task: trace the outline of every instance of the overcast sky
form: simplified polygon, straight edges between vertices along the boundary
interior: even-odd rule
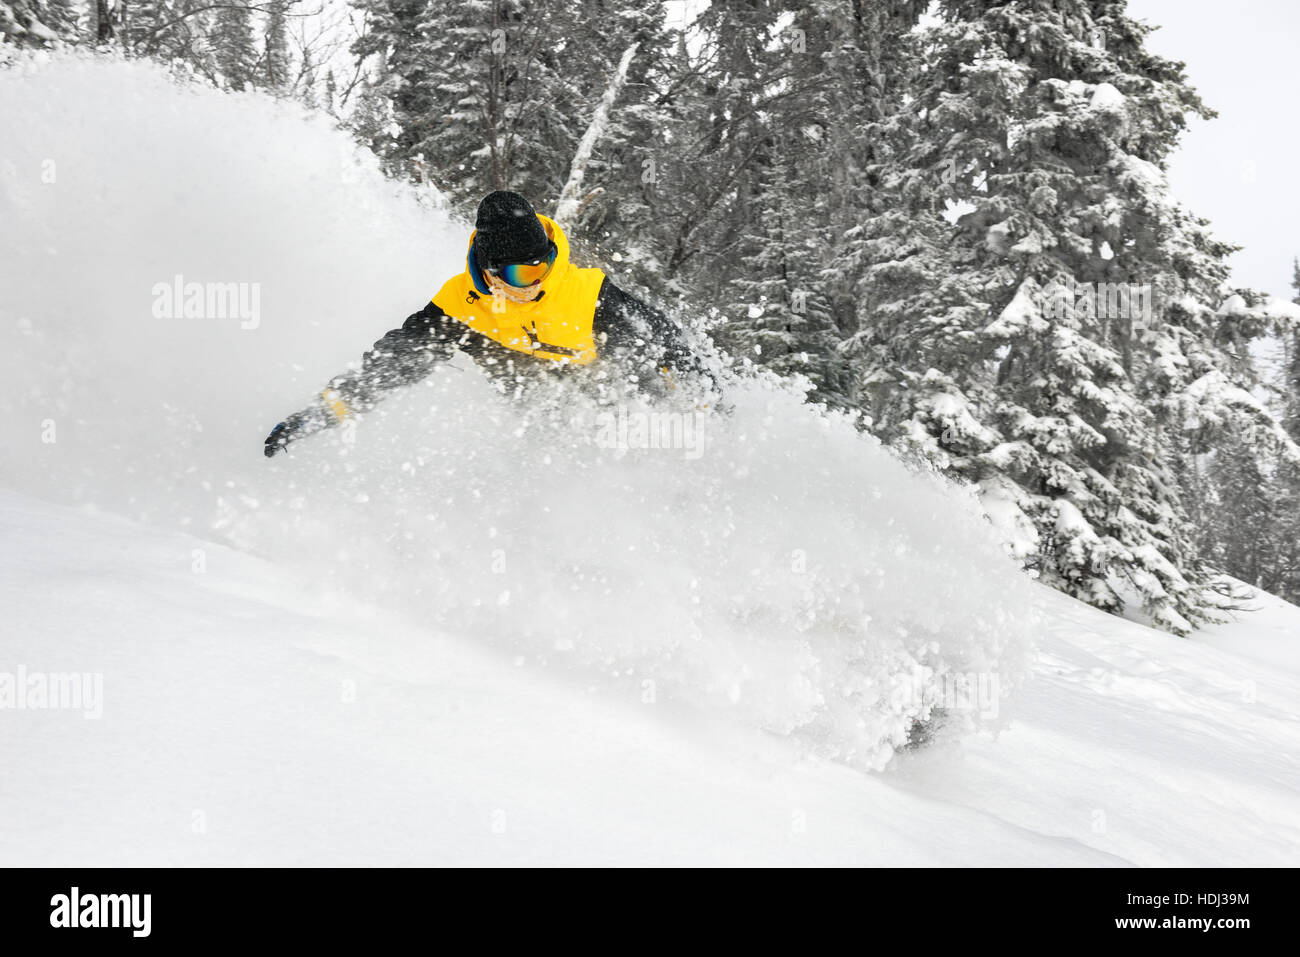
[[[1292,258],[1300,253],[1300,0],[1129,0],[1130,15],[1160,27],[1148,40],[1152,52],[1185,62],[1189,79],[1218,117],[1210,122],[1194,120],[1170,166],[1170,181],[1175,194],[1194,212],[1211,220],[1218,237],[1244,247],[1233,259],[1235,282],[1291,299]]]

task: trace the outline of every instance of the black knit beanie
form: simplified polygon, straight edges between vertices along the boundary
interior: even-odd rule
[[[475,254],[480,265],[485,268],[504,263],[532,261],[546,257],[550,241],[543,226],[530,203],[521,195],[508,191],[496,191],[487,195],[479,204],[476,221]]]

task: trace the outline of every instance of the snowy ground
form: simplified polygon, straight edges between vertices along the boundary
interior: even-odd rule
[[[592,440],[588,407],[570,395],[527,408],[500,402],[463,363],[394,398],[350,435],[326,435],[271,463],[260,456],[260,436],[458,269],[466,228],[388,184],[326,123],[260,97],[178,90],[151,65],[38,60],[0,77],[0,111],[25,137],[0,148],[0,594],[0,864],[569,863],[1279,865],[1300,864],[1300,609],[1261,595],[1261,611],[1184,641],[1095,611],[1032,583],[1009,563],[969,495],[909,473],[844,423],[769,385],[737,387],[731,416],[709,419],[703,452],[604,449]],[[898,699],[896,679],[922,675],[925,695],[947,674],[1000,675],[1003,693],[924,750],[890,756],[921,700]],[[160,315],[157,288],[184,280],[257,284],[257,316]],[[24,675],[92,674],[99,713],[6,705],[5,680]]]
[[[0,778],[0,861],[10,865],[393,864],[1290,865],[1300,864],[1299,674],[1200,642],[1176,639],[1097,612],[1042,588],[1039,597],[1052,616],[1032,676],[1012,700],[1009,728],[898,758],[881,774],[804,756],[798,744],[694,709],[646,703],[515,664],[508,657],[361,605],[329,604],[268,562],[180,535],[155,533],[125,520],[6,494],[0,498],[0,602],[6,610],[5,661],[48,672],[93,671],[103,674],[102,717],[86,719],[79,710],[1,711],[0,766],[22,770]],[[1247,623],[1224,630],[1251,644],[1269,636]],[[1289,608],[1292,640],[1300,629],[1300,609]],[[204,551],[206,571],[194,573],[194,549]]]

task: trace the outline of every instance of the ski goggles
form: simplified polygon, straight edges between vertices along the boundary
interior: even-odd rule
[[[536,284],[546,277],[552,269],[558,253],[556,245],[552,241],[547,253],[543,258],[529,261],[494,264],[485,268],[485,272],[500,279],[510,286],[522,288]]]

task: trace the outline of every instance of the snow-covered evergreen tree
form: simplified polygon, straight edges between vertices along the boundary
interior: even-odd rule
[[[742,355],[784,374],[804,375],[814,386],[812,398],[838,406],[848,405],[848,365],[839,354],[840,334],[823,277],[829,250],[825,226],[808,218],[809,209],[785,186],[797,174],[793,167],[804,151],[797,146],[778,147],[778,157],[757,181],[763,191],[758,198],[758,220],[742,235],[748,269],[736,276],[728,287],[730,320],[719,332],[722,340]]]
[[[705,178],[706,184],[735,183],[734,191],[718,204],[725,230],[708,260],[727,282],[716,294],[728,319],[717,334],[737,352],[783,372],[800,372],[815,384],[813,398],[843,406],[855,401],[842,341],[857,329],[862,315],[863,228],[887,207],[872,168],[884,144],[879,125],[901,105],[911,64],[903,40],[923,9],[924,3],[876,2],[851,6],[829,0],[752,11],[744,4],[716,4],[710,24],[724,37],[749,39],[719,43],[718,63],[736,62],[726,71],[753,78],[752,85],[729,84],[720,91],[723,99],[708,115],[738,147],[729,158],[739,168]]]
[[[268,6],[264,36],[264,47],[260,85],[271,91],[282,92],[287,89],[292,79],[291,72],[292,67],[288,41],[286,16],[289,0],[273,0]]]
[[[236,90],[243,90],[252,86],[257,78],[257,54],[250,9],[241,5],[221,6],[215,13],[210,35],[216,68],[226,87]]]
[[[373,145],[394,170],[411,176],[415,159],[440,188],[467,204],[492,189],[509,188],[529,195],[542,210],[555,202],[565,182],[573,152],[623,50],[663,15],[662,4],[607,3],[595,18],[585,6],[552,0],[512,0],[496,3],[437,0],[357,0],[370,17],[370,31],[353,46],[356,55],[370,59],[381,89],[391,102],[392,128],[383,128]]]
[[[319,105],[317,86],[317,76],[316,67],[310,48],[301,50],[301,64],[299,72],[300,101],[310,109],[316,109]]]
[[[79,37],[78,12],[70,0],[0,0],[0,29],[4,42],[31,47],[48,46],[61,42],[75,42]]]
[[[1274,497],[1273,505],[1277,523],[1272,535],[1276,543],[1273,592],[1294,603],[1300,603],[1300,462],[1289,456],[1279,456],[1272,484]],[[1300,321],[1296,321],[1280,337],[1283,349],[1277,389],[1282,424],[1291,439],[1300,445]],[[1291,304],[1300,307],[1300,259],[1293,263],[1292,285],[1296,292]]]
[[[1212,455],[1208,456],[1206,481],[1211,491],[1204,516],[1205,558],[1213,567],[1266,591],[1276,592],[1282,584],[1281,562],[1286,546],[1284,530],[1289,523],[1285,513],[1286,503],[1276,470],[1271,470],[1260,461],[1255,444],[1234,433],[1223,435]]]
[[[182,64],[214,83],[219,82],[210,35],[213,23],[209,4],[201,0],[133,0],[125,3],[120,0],[114,9],[119,26],[116,39],[130,55],[153,58],[165,63]]]
[[[948,0],[940,5],[946,21],[919,37],[923,60],[898,156],[881,172],[918,222],[869,269],[870,296],[881,320],[866,322],[853,341],[863,401],[880,433],[901,448],[924,456],[1009,504],[1045,581],[1101,608],[1119,610],[1123,579],[1159,625],[1182,634],[1212,613],[1208,573],[1198,555],[1178,483],[1180,452],[1190,419],[1252,419],[1267,428],[1267,412],[1241,400],[1252,369],[1226,346],[1260,333],[1249,313],[1217,309],[1229,250],[1169,198],[1162,168],[1189,114],[1210,115],[1185,81],[1181,65],[1152,56],[1142,45],[1147,28],[1126,16],[1122,0],[1061,0],[1051,3]]]

